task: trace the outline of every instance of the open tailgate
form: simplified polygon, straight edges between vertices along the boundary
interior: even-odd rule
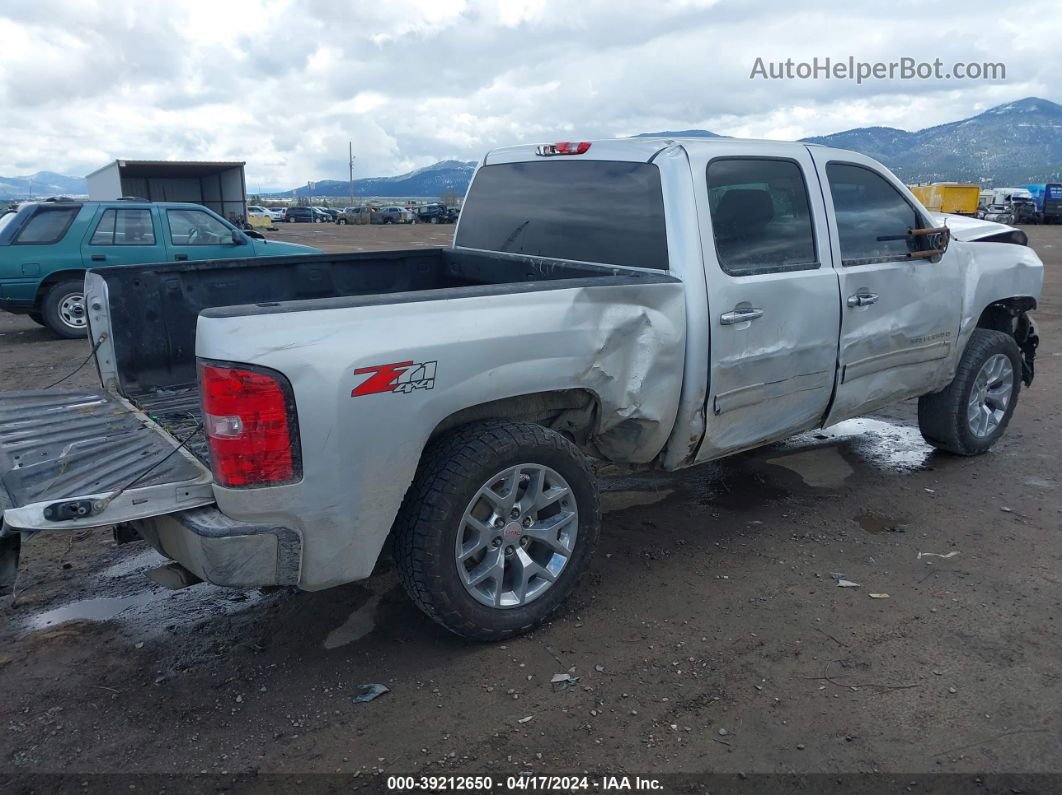
[[[0,393],[0,505],[3,509],[3,525],[17,530],[61,530],[94,527],[174,512],[213,503],[211,471],[145,414],[127,401],[103,391],[32,391]]]

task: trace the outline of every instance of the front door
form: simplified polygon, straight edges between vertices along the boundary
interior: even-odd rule
[[[713,157],[696,174],[709,307],[711,361],[706,433],[697,457],[701,461],[751,447],[818,425],[827,410],[835,379],[839,305],[837,276],[831,265],[824,201],[817,185],[814,164],[805,148],[794,155],[792,146],[780,145],[776,151],[764,146],[759,157]]]
[[[839,349],[839,383],[827,423],[833,423],[936,388],[944,361],[953,353],[959,328],[962,297],[962,283],[958,251],[950,250],[937,259],[911,259],[908,255],[925,239],[908,236],[908,230],[933,225],[898,182],[893,182],[869,159],[846,152],[841,160],[820,153],[815,160],[827,199],[827,209],[835,234],[833,256],[841,288],[841,329]]]
[[[82,259],[86,267],[102,267],[110,265],[144,264],[165,261],[165,248],[158,233],[151,208],[107,208],[100,208],[82,244]]]
[[[217,217],[204,209],[184,208],[179,209],[171,208],[163,211],[171,258],[178,261],[187,260],[228,259],[246,256],[240,251],[247,251],[245,239],[239,235],[240,243],[234,243],[233,228],[223,222]]]

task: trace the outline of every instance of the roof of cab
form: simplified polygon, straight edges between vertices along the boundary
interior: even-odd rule
[[[768,146],[774,148],[781,146],[790,146],[794,148],[817,147],[822,145],[801,142],[719,137],[708,138],[698,137],[647,137],[593,140],[588,151],[581,155],[561,156],[557,158],[577,157],[590,160],[612,160],[650,162],[660,152],[674,145],[701,147],[740,145],[744,147]],[[536,160],[539,156],[536,151],[541,144],[525,144],[491,150],[484,156],[483,165]]]

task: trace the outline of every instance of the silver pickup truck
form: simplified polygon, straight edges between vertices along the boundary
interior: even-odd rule
[[[592,459],[674,471],[916,397],[921,433],[936,447],[961,456],[983,453],[1005,432],[1022,385],[1032,381],[1037,337],[1029,316],[1042,287],[1042,265],[1019,230],[983,221],[930,215],[881,164],[852,152],[794,143],[706,140],[635,139],[522,146],[490,151],[475,172],[451,248],[103,268],[88,273],[85,298],[102,391],[0,393],[0,463],[4,548],[9,573],[21,536],[114,524],[124,536],[139,535],[171,560],[165,579],[243,587],[289,584],[313,591],[368,577],[388,543],[412,600],[439,623],[468,638],[500,640],[546,620],[572,590],[592,555],[601,524]]]

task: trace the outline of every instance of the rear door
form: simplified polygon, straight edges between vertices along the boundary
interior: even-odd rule
[[[830,266],[829,238],[823,198],[817,187],[814,165],[806,149],[784,145],[757,147],[755,156],[718,156],[694,166],[709,305],[710,372],[706,431],[697,460],[705,460],[755,446],[818,425],[827,410],[835,379],[839,308],[837,275]]]
[[[101,391],[42,391],[0,392],[0,506],[3,510],[3,525],[20,530],[65,530],[100,526],[172,512],[213,503],[211,472],[186,449],[192,439],[174,440],[144,413],[124,400]]]
[[[203,208],[161,208],[162,221],[171,258],[178,261],[237,258],[241,256],[241,248],[246,243],[233,243],[233,229],[219,218]]]
[[[166,251],[152,210],[148,207],[100,207],[82,242],[82,259],[85,267],[101,267],[109,265],[146,264],[166,261]]]
[[[835,230],[832,255],[840,282],[841,314],[839,353],[839,383],[827,422],[831,424],[905,398],[921,395],[937,387],[941,371],[954,349],[960,321],[963,284],[958,251],[949,249],[940,259],[910,259],[909,229],[934,226],[898,181],[888,178],[875,162],[853,153],[814,152],[827,203],[827,213]]]

